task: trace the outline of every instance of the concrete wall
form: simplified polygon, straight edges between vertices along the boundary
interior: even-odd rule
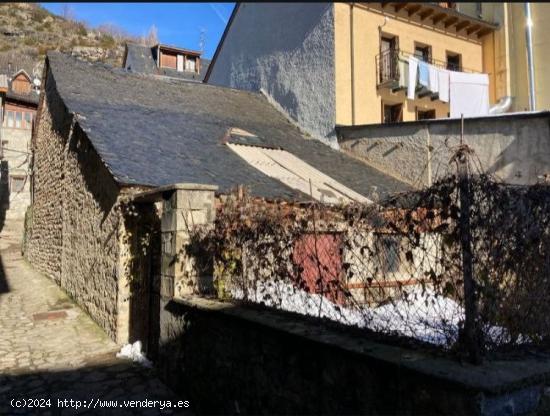
[[[326,3],[303,3],[269,4],[242,3],[228,32],[210,75],[208,83],[255,91],[262,89],[293,119],[307,132],[315,137],[335,141],[334,128],[335,123],[334,26],[333,5]]]
[[[427,122],[414,122],[395,125],[375,125],[341,129],[340,146],[345,151],[412,185],[425,185],[442,176],[450,170],[454,173],[453,166],[449,167],[449,161],[455,149],[460,143],[460,119],[451,120],[434,120]],[[550,112],[529,114],[513,114],[497,117],[464,119],[464,142],[474,150],[483,170],[495,174],[506,182],[517,184],[530,184],[538,182],[538,176],[550,172]]]
[[[25,212],[30,202],[30,179],[28,174],[30,155],[30,148],[31,130],[2,127],[0,127],[0,139],[3,143],[3,154],[1,159],[7,169],[7,172],[2,172],[2,179],[3,183],[0,192],[0,203],[7,218],[24,218]],[[10,176],[14,176],[25,177],[25,183],[22,191],[16,192],[10,190]],[[4,178],[4,173],[8,174]]]
[[[121,303],[128,302],[124,296],[124,265],[120,255],[120,248],[124,241],[122,234],[124,229],[118,208],[121,195],[119,188],[101,161],[85,135],[67,112],[55,89],[55,84],[50,75],[46,84],[46,94],[39,116],[35,140],[34,165],[34,199],[30,228],[27,232],[26,256],[35,267],[57,282],[113,339],[123,342],[128,338],[127,332],[119,331]]]
[[[161,339],[158,364],[162,377],[175,391],[185,395],[193,404],[193,410],[200,414],[341,414],[412,415],[518,415],[533,411],[539,403],[545,373],[550,369],[539,360],[511,362],[490,362],[478,367],[428,355],[419,350],[414,351],[373,342],[349,328],[330,327],[318,321],[299,318],[290,314],[196,298],[161,302]]]

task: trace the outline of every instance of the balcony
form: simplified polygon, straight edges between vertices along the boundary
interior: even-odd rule
[[[397,49],[393,49],[382,52],[376,56],[377,84],[377,88],[387,88],[394,92],[407,89],[408,85],[408,58],[415,55],[411,53]],[[479,72],[450,62],[446,62],[429,57],[424,59],[417,57],[417,58],[437,67],[460,72],[477,73]],[[432,100],[438,99],[437,94],[434,95],[424,87],[417,85],[416,90],[418,98],[422,98],[431,95]]]

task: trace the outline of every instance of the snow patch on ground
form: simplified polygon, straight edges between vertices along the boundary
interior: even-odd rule
[[[143,366],[147,368],[151,368],[153,366],[151,362],[145,356],[142,351],[142,343],[138,340],[132,344],[128,344],[124,345],[120,351],[116,355],[117,358],[126,358],[138,363]]]
[[[460,323],[464,321],[464,309],[455,301],[437,294],[431,288],[412,287],[408,292],[407,299],[397,300],[382,306],[370,308],[366,306],[353,308],[340,306],[330,301],[325,297],[318,294],[312,294],[298,288],[289,283],[269,281],[264,281],[256,283],[256,289],[248,288],[246,298],[251,301],[262,303],[267,306],[311,316],[326,318],[349,325],[365,328],[380,332],[402,335],[440,346],[451,346],[458,338]],[[490,327],[487,333],[496,342],[503,340],[506,331],[500,327]],[[240,289],[232,289],[232,296],[236,299],[245,299],[244,291]]]

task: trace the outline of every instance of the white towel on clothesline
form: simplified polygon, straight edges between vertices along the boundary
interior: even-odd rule
[[[489,81],[488,74],[476,74],[451,71],[449,72],[450,108],[450,116],[453,118],[459,118],[462,114],[465,117],[473,117],[489,115],[489,90],[488,92]]]
[[[450,71],[443,69],[439,69],[438,71],[438,75],[439,99],[443,102],[449,103],[449,73]]]
[[[438,77],[439,69],[433,65],[429,65],[428,67],[429,81],[428,88],[431,92],[436,93],[440,92],[439,91],[439,75]]]
[[[409,67],[408,73],[409,81],[408,79],[407,98],[413,100],[415,99],[417,74],[418,66],[418,59],[410,55],[408,59]]]

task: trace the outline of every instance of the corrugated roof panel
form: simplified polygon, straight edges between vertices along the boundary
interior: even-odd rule
[[[323,203],[333,204],[355,202],[372,202],[367,198],[345,186],[292,154],[284,150],[228,143],[227,146],[254,167],[266,175],[276,179],[288,186],[312,197]]]

